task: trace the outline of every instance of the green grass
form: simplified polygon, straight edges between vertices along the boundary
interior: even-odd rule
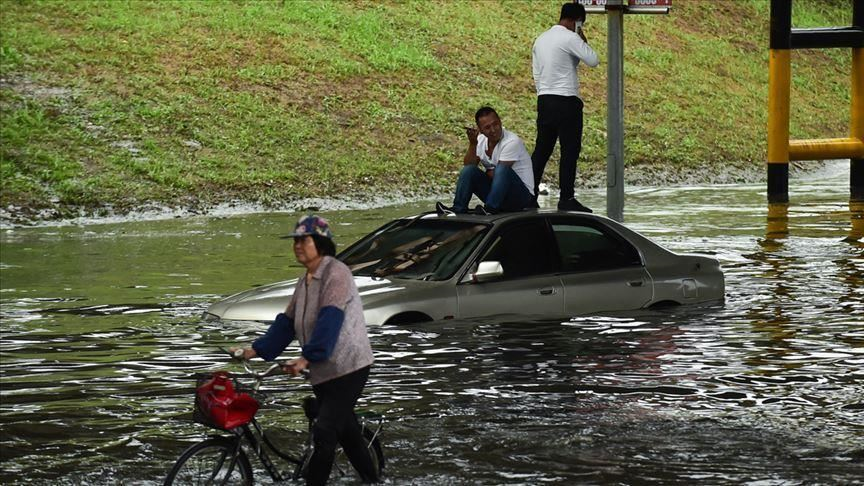
[[[561,0],[323,1],[52,1],[2,0],[0,7],[0,70],[5,81],[0,90],[0,204],[30,208],[97,209],[106,203],[123,210],[143,203],[208,204],[241,199],[277,204],[306,197],[330,197],[393,192],[427,194],[452,188],[464,148],[462,126],[472,123],[474,110],[485,103],[497,107],[506,125],[533,147],[535,102],[529,55],[533,39],[556,21]],[[677,1],[669,16],[628,16],[625,21],[626,153],[629,173],[656,166],[683,171],[702,169],[706,177],[733,168],[763,173],[767,116],[768,2],[764,0]],[[849,50],[794,52],[791,132],[794,138],[844,137],[849,128]],[[581,74],[587,122],[580,171],[590,177],[605,174],[606,18],[592,15],[585,29],[604,63]],[[795,0],[793,24],[797,27],[845,25],[851,16],[851,1]]]

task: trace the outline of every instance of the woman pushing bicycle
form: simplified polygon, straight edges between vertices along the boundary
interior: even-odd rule
[[[336,253],[331,231],[326,220],[313,214],[301,218],[293,230],[293,248],[297,261],[306,268],[284,313],[279,313],[265,335],[255,340],[250,348],[231,349],[235,356],[247,359],[259,357],[272,362],[296,338],[301,347],[301,356],[283,364],[284,371],[296,375],[307,370],[319,406],[317,419],[312,428],[314,450],[309,466],[306,482],[311,485],[325,484],[331,472],[337,445],[341,445],[351,463],[364,482],[377,482],[379,478],[355,415],[354,408],[366,384],[373,359],[361,302],[352,274],[348,267],[334,257]]]

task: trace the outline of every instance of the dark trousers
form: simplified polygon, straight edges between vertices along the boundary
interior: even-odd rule
[[[538,194],[539,185],[547,163],[554,149],[556,140],[560,142],[561,157],[559,167],[560,200],[564,201],[575,196],[575,180],[577,169],[577,163],[581,150],[583,126],[583,103],[581,99],[575,96],[540,95],[537,101],[537,133],[535,146],[532,158],[535,186],[535,195]]]
[[[322,485],[326,483],[331,471],[337,445],[341,445],[346,455],[364,482],[376,482],[378,478],[370,454],[364,443],[360,426],[354,413],[354,408],[368,379],[370,367],[366,367],[347,375],[313,386],[313,390],[318,402],[318,416],[313,426],[314,450],[310,463],[306,484],[315,485]]]

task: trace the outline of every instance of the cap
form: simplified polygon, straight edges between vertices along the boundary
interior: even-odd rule
[[[293,233],[287,236],[292,237],[296,237],[310,235],[317,235],[332,239],[333,235],[329,227],[328,223],[324,218],[314,215],[308,215],[300,218],[294,229]]]

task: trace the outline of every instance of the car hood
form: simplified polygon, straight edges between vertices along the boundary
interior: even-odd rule
[[[293,279],[259,287],[232,295],[208,307],[206,314],[227,320],[243,320],[272,321],[278,313],[283,312],[289,303],[299,279]],[[354,280],[360,294],[365,312],[374,308],[376,302],[395,292],[399,292],[410,286],[417,285],[412,281],[394,281],[389,279],[360,276],[355,276]]]

